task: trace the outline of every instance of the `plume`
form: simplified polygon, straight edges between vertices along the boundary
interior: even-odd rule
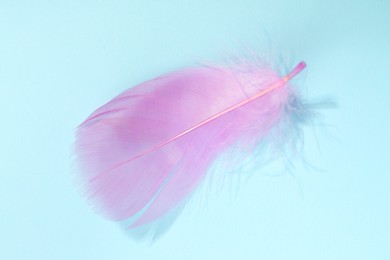
[[[85,184],[86,193],[97,211],[112,220],[125,222],[128,229],[147,226],[177,210],[196,189],[205,177],[211,165],[225,152],[234,149],[250,156],[273,131],[291,123],[300,112],[300,98],[295,89],[289,85],[289,80],[306,67],[305,63],[301,62],[289,73],[282,77],[274,70],[268,66],[245,63],[237,64],[234,68],[221,66],[205,66],[185,69],[167,74],[140,84],[127,90],[96,110],[77,128],[76,153],[81,170],[80,174]]]

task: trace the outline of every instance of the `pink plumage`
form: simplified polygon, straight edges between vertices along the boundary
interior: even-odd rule
[[[292,120],[291,115],[299,99],[293,88],[287,82],[304,68],[305,64],[301,62],[291,73],[281,78],[275,71],[268,67],[249,64],[239,64],[233,69],[225,67],[203,67],[186,69],[168,74],[146,82],[129,89],[98,109],[78,127],[76,147],[77,156],[90,198],[98,210],[110,219],[121,221],[132,218],[129,229],[152,223],[173,210],[190,195],[203,180],[211,164],[224,153],[233,147],[249,154],[253,152],[275,128]]]

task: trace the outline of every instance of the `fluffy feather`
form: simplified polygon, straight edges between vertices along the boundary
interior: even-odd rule
[[[168,74],[146,82],[129,89],[98,109],[78,127],[76,144],[78,160],[82,168],[82,173],[89,196],[99,211],[109,218],[118,221],[135,218],[128,228],[138,227],[152,222],[171,212],[194,191],[204,178],[211,164],[223,153],[232,147],[251,154],[272,130],[284,121],[299,98],[287,81],[301,71],[306,65],[302,62],[289,74],[282,78],[273,70],[268,67],[258,67],[251,64],[238,65],[239,70],[222,67],[203,67],[186,69]]]

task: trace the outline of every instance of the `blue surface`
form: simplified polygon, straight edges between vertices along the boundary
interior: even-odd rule
[[[274,259],[355,259],[390,259],[390,83],[390,1],[209,1],[10,1],[0,0],[0,104],[1,122],[0,139],[0,259]],[[237,192],[232,192],[228,185],[197,200],[176,222],[166,235],[151,246],[130,240],[118,226],[95,215],[80,196],[74,184],[71,149],[74,128],[96,108],[128,87],[165,72],[193,64],[204,59],[216,60],[224,54],[241,50],[243,46],[263,46],[268,44],[294,63],[302,59],[308,63],[307,73],[295,81],[305,87],[309,99],[331,94],[340,105],[337,109],[323,111],[326,126],[306,129],[305,150],[307,160],[320,170],[309,170],[302,165],[294,169],[294,176],[288,173],[277,177],[257,174]]]

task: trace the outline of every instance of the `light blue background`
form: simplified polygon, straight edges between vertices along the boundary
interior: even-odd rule
[[[0,0],[0,7],[0,141],[0,259],[294,259],[390,259],[390,2],[385,0],[355,1],[209,1],[168,1],[12,1]],[[179,218],[167,234],[151,246],[131,240],[114,224],[94,214],[79,195],[74,183],[71,148],[74,128],[95,109],[128,87],[165,72],[193,64],[204,59],[216,60],[232,50],[240,51],[242,46],[262,46],[266,41],[292,61],[306,60],[309,68],[300,81],[310,99],[330,94],[340,103],[337,109],[323,111],[327,126],[306,130],[305,148],[306,159],[321,171],[298,166],[294,171],[295,177],[290,174],[274,177],[258,174],[235,195],[229,188],[207,194],[206,204],[199,207],[193,206]]]

